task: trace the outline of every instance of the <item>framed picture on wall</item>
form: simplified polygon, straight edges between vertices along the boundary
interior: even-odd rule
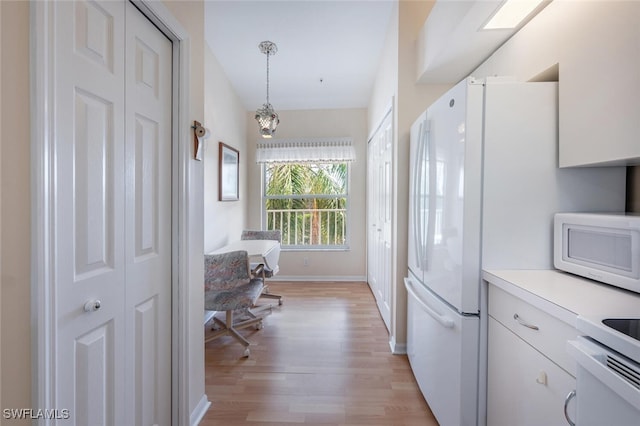
[[[239,151],[219,141],[219,201],[235,201],[239,199]]]

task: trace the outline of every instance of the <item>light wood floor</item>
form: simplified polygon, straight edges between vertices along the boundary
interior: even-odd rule
[[[391,355],[388,341],[388,333],[379,315],[372,295],[366,283],[301,283],[269,282],[271,293],[285,295],[284,303],[265,318],[263,330],[245,329],[241,333],[252,342],[250,359],[242,358],[243,347],[228,335],[205,344],[206,393],[212,404],[200,426],[273,425],[293,425],[297,424],[338,425],[431,426],[438,425],[418,388],[405,355]]]

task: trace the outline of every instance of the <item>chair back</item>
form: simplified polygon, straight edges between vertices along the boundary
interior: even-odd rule
[[[242,284],[250,282],[251,278],[250,271],[248,252],[243,250],[239,250],[218,254],[205,254],[205,291],[214,290],[223,290],[232,288]]]
[[[281,230],[243,230],[241,236],[241,240],[275,240],[281,243]]]

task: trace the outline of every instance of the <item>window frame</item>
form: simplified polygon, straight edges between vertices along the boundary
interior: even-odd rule
[[[350,199],[351,177],[351,161],[336,162],[334,163],[345,164],[347,169],[346,190],[346,194],[320,194],[288,195],[266,195],[267,178],[266,174],[269,163],[261,163],[261,223],[262,229],[267,229],[267,217],[266,202],[270,199],[297,199],[320,198],[324,199],[345,198],[345,219],[346,223],[345,230],[345,243],[340,245],[319,244],[307,245],[294,245],[282,244],[280,250],[285,251],[350,251],[351,231],[351,214]],[[330,163],[321,161],[313,162],[304,162],[290,162],[293,164],[299,164],[305,166],[310,166],[318,164],[326,164]]]

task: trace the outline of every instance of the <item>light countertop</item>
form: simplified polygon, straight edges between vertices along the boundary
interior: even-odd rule
[[[640,317],[640,294],[621,289],[557,270],[484,270],[483,279],[490,283],[571,325],[576,326],[577,316],[595,316],[602,315],[618,317],[627,316]]]

